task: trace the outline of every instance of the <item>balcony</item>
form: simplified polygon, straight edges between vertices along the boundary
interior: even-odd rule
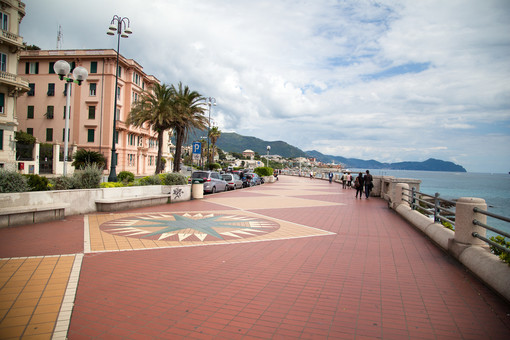
[[[18,48],[22,48],[23,46],[23,38],[20,36],[4,30],[1,30],[2,34],[1,34],[0,38],[2,41],[2,43],[7,43],[13,46],[17,49]],[[12,51],[13,53],[17,51]]]
[[[21,77],[15,74],[10,73],[2,71],[0,71],[0,84],[6,85],[9,89],[9,95],[12,96],[16,93],[14,92],[23,93],[28,92],[30,89],[28,80]]]

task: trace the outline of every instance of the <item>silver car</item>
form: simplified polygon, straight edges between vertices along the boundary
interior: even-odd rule
[[[204,193],[213,193],[227,190],[227,182],[223,180],[223,179],[219,173],[214,171],[194,171],[191,176],[191,181],[194,179],[202,179],[204,186]]]
[[[230,173],[226,173],[228,174],[223,174],[222,177],[227,183],[227,190],[232,190],[239,189],[243,187],[243,182],[239,177],[238,175]]]

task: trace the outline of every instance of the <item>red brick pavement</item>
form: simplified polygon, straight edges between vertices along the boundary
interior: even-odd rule
[[[69,339],[173,339],[178,338],[201,339],[324,339],[510,339],[510,305],[489,290],[454,260],[434,246],[428,239],[388,208],[386,202],[377,198],[355,200],[353,190],[343,190],[340,185],[318,180],[281,176],[279,182],[253,188],[207,196],[202,200],[134,210],[129,212],[209,211],[230,209],[234,212],[240,208],[226,206],[225,199],[235,197],[238,202],[263,197],[276,204],[287,198],[276,193],[276,189],[300,188],[294,197],[325,202],[325,206],[280,208],[256,207],[249,210],[263,216],[329,231],[331,235],[259,242],[176,248],[95,253],[85,255],[68,335]],[[0,229],[0,241],[6,232]]]

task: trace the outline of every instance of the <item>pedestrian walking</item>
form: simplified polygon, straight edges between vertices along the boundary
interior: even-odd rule
[[[358,192],[359,194],[359,198],[361,199],[363,194],[363,190],[364,182],[363,174],[360,172],[356,178],[355,180],[356,198],[358,198]]]
[[[346,187],[347,181],[347,177],[346,173],[343,173],[342,178],[342,186],[344,190]]]
[[[364,176],[365,194],[367,199],[369,198],[371,190],[372,190],[373,186],[373,178],[369,171],[370,170],[366,170],[366,175]]]
[[[332,183],[333,178],[333,174],[330,170],[329,175],[329,183]]]
[[[348,173],[347,176],[347,185],[350,190],[352,187],[352,177],[350,173]]]

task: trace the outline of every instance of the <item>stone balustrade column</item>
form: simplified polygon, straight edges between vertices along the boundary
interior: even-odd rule
[[[394,209],[396,209],[400,204],[404,204],[408,206],[409,206],[409,204],[403,195],[404,193],[404,189],[406,189],[406,193],[409,194],[409,191],[407,191],[409,188],[409,184],[405,183],[397,183],[393,192],[392,202],[393,208]]]
[[[483,223],[487,222],[487,216],[473,211],[473,208],[476,207],[483,210],[487,210],[487,205],[484,199],[468,197],[463,197],[458,199],[456,206],[455,227],[455,235],[454,239],[456,243],[468,245],[485,245],[485,242],[472,236],[472,232],[476,232],[481,236],[486,237],[486,229],[480,226],[475,225],[471,222],[475,219]]]

